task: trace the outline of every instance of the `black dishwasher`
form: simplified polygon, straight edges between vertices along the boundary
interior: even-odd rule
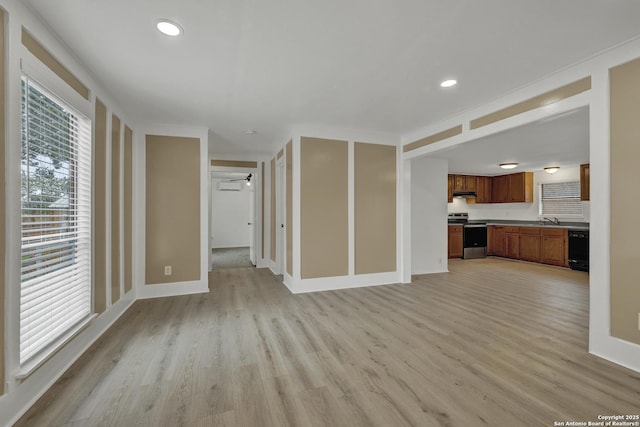
[[[589,272],[589,230],[568,230],[568,250],[569,266],[571,269]]]

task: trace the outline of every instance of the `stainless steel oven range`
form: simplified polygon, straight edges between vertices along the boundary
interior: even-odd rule
[[[448,216],[448,223],[463,224],[463,259],[485,258],[487,254],[487,226],[485,222],[479,221],[469,221],[468,217],[468,213],[450,213]]]

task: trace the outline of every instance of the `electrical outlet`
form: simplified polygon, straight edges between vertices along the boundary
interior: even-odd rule
[[[165,276],[169,276],[172,275],[172,266],[164,266],[164,274]]]

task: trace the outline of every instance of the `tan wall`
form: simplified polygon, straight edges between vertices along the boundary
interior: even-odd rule
[[[123,173],[124,179],[124,198],[123,202],[124,220],[123,226],[124,242],[124,292],[127,293],[132,289],[133,283],[132,263],[133,251],[132,243],[133,237],[133,178],[133,136],[132,131],[129,127],[125,125],[124,132],[124,169]]]
[[[348,145],[346,141],[342,141],[302,137],[300,157],[300,213],[301,279],[348,275]]]
[[[4,371],[5,373],[4,358],[5,351],[4,344],[4,339],[5,299],[4,295],[5,285],[4,281],[5,275],[5,244],[6,240],[5,231],[5,28],[4,13],[0,8],[0,396],[4,394]]]
[[[200,280],[200,140],[196,138],[146,135],[146,284],[156,284]],[[164,276],[164,266],[172,266],[172,275]]]
[[[396,147],[383,145],[360,143],[356,142],[354,152],[355,197],[354,202],[355,248],[355,274],[361,274],[387,272],[396,271]]]
[[[637,272],[640,259],[637,243],[640,239],[640,229],[629,225],[636,223],[637,215],[640,210],[640,197],[633,196],[638,193],[636,180],[640,179],[638,164],[640,157],[640,59],[610,69],[610,188],[611,206],[610,267],[611,299],[610,303],[611,321],[611,335],[640,345],[639,317],[640,313],[640,286]]]
[[[121,253],[120,248],[120,151],[120,130],[121,124],[120,120],[116,115],[112,115],[111,138],[111,235],[111,300],[113,304],[120,299],[120,257]]]
[[[271,191],[270,198],[270,257],[271,261],[276,262],[276,181],[276,159],[272,158],[270,165],[270,187]]]
[[[93,154],[94,158],[94,309],[96,313],[101,313],[105,311],[106,307],[106,273],[107,269],[106,260],[106,188],[107,166],[107,111],[106,107],[100,100],[96,98],[94,124],[95,133]]]
[[[286,270],[289,275],[293,277],[293,154],[292,141],[288,141],[285,148],[286,156],[285,162],[286,166],[286,241]]]

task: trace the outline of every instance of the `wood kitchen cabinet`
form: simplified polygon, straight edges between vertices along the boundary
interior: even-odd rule
[[[475,199],[468,199],[466,203],[500,203],[533,202],[533,172],[521,172],[519,173],[491,177],[467,175],[456,175],[452,174],[448,175],[448,201],[450,204],[453,200],[453,192],[466,191],[475,192],[477,196]]]
[[[510,258],[559,266],[568,267],[568,230],[561,228],[533,227],[522,227],[490,225],[486,228],[488,232],[488,244],[487,255],[502,256]]]
[[[540,262],[553,265],[562,266],[568,266],[567,253],[568,231],[567,229],[548,229],[542,228],[540,231],[540,250],[541,256]]]
[[[465,187],[465,191],[470,191],[474,192],[477,191],[476,182],[476,176],[465,176],[465,182],[466,186]]]
[[[499,256],[505,256],[505,234],[503,226],[487,226],[487,245],[488,243],[487,253],[488,255]]]
[[[476,192],[477,196],[476,199],[476,203],[492,203],[492,177],[476,176]]]
[[[447,176],[451,182],[452,192],[467,191],[476,191],[476,176],[466,175],[455,175],[451,174]]]
[[[493,177],[492,182],[492,203],[503,203],[507,201],[509,188],[509,180],[507,175]]]
[[[582,201],[590,201],[590,164],[584,164],[580,166],[580,197]]]
[[[534,262],[540,262],[541,259],[540,254],[540,244],[541,238],[540,229],[536,227],[520,227],[519,248],[519,259]]]
[[[448,258],[461,258],[463,255],[463,225],[448,225]]]
[[[509,181],[508,202],[526,202],[530,203],[533,202],[533,172],[522,172],[520,173],[512,174],[508,175]]]
[[[518,173],[493,177],[492,182],[492,203],[500,203],[533,202],[533,172],[521,172]]]
[[[520,259],[520,238],[519,227],[504,226],[505,238],[505,245],[504,256],[509,258]]]

